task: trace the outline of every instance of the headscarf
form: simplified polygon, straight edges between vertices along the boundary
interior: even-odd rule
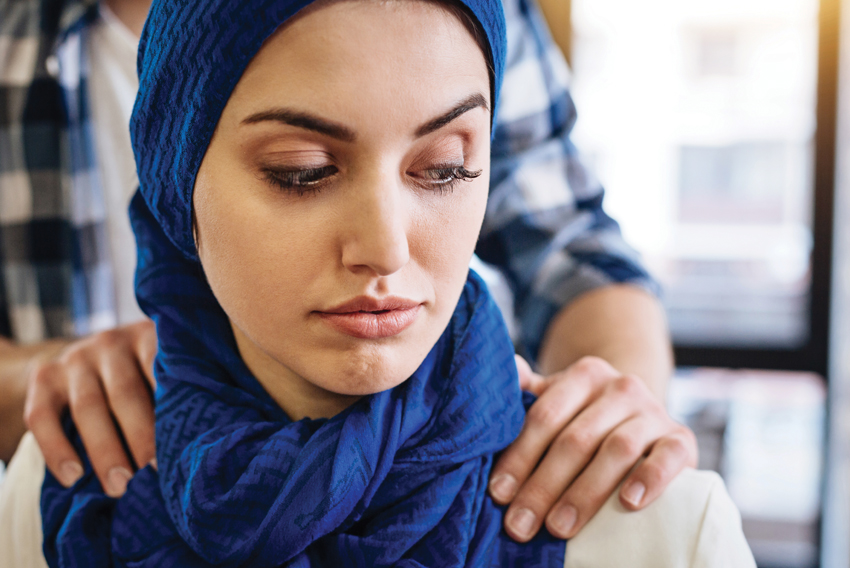
[[[196,174],[227,99],[252,58],[277,27],[310,2],[305,0],[210,0],[201,4],[180,0],[154,1],[142,38],[139,53],[140,89],[130,126],[141,186],[129,208],[139,251],[135,290],[141,307],[156,323],[159,347],[155,362],[157,470],[148,465],[138,471],[119,500],[105,496],[87,458],[83,477],[68,490],[47,472],[42,495],[45,558],[53,567],[335,566],[563,566],[565,545],[544,532],[524,546],[514,542],[501,530],[503,512],[485,492],[493,457],[518,435],[524,415],[511,346],[501,315],[480,279],[471,272],[449,325],[413,376],[395,388],[363,398],[333,418],[293,422],[263,389],[241,360],[228,319],[206,282],[192,239],[191,202]],[[486,33],[494,78],[494,108],[504,65],[504,20],[499,0],[463,0]],[[85,453],[70,420],[65,425],[78,451]]]

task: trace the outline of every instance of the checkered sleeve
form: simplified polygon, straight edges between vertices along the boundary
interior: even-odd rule
[[[603,209],[604,189],[584,164],[569,136],[576,119],[576,110],[568,89],[569,71],[533,0],[504,0],[508,28],[508,59],[492,150],[490,199],[476,253],[484,260],[501,268],[512,288],[519,327],[520,352],[532,359],[536,357],[548,324],[559,310],[584,292],[613,283],[630,283],[657,294],[660,289],[642,266],[637,253],[623,239],[618,225]]]
[[[0,0],[0,335],[33,340],[40,339],[45,335],[43,311],[39,299],[37,251],[30,246],[37,218],[32,206],[34,200],[29,167],[32,163],[24,148],[25,135],[23,126],[27,95],[34,82],[39,51],[41,47],[41,31],[39,27],[39,6],[38,2],[19,0]]]
[[[91,322],[108,319],[112,287],[105,244],[104,217],[100,212],[90,123],[88,119],[81,29],[96,16],[96,0],[0,0],[0,334],[27,343],[53,337],[87,333],[95,328]]]

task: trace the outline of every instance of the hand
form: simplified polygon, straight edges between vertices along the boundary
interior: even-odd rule
[[[599,509],[628,473],[619,494],[621,505],[631,510],[641,509],[656,499],[685,466],[695,467],[697,462],[697,439],[688,428],[671,419],[662,404],[638,377],[621,374],[605,361],[595,357],[585,357],[561,372],[546,378],[534,373],[522,358],[517,357],[521,387],[540,397],[529,410],[520,435],[502,455],[491,473],[490,492],[496,503],[511,504],[505,517],[505,529],[514,540],[526,542],[538,532],[544,522],[550,533],[559,538],[573,537]],[[644,455],[646,460],[635,466]]]
[[[156,386],[153,376],[153,361],[157,347],[155,327],[150,320],[140,322],[93,335],[69,344],[56,358],[35,365],[30,375],[24,419],[41,447],[48,468],[63,485],[70,486],[84,474],[81,461],[63,431],[60,420],[62,412],[68,407],[98,478],[107,494],[114,497],[122,496],[133,473],[133,466],[121,443],[116,425],[120,428],[136,465],[141,467],[155,459],[154,416],[151,392]]]

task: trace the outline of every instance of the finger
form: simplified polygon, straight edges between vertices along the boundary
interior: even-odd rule
[[[624,422],[631,418],[632,409],[626,400],[608,396],[606,400],[597,400],[585,409],[555,438],[542,461],[534,472],[522,486],[513,500],[505,518],[505,529],[511,537],[521,542],[527,541],[537,533],[552,508],[567,488],[594,457],[605,439]]]
[[[620,374],[603,359],[592,357],[584,357],[565,371],[547,378],[550,385],[530,408],[519,436],[501,455],[492,472],[489,489],[495,501],[502,504],[510,502],[541,459],[554,438],[575,415],[595,398],[600,387]]]
[[[127,484],[132,476],[131,465],[118,436],[98,377],[91,366],[83,364],[66,364],[69,377],[69,393],[71,413],[96,474],[107,495],[118,498],[125,492]]]
[[[518,355],[514,355],[517,367],[519,378],[520,389],[534,394],[539,397],[545,390],[548,385],[544,377],[534,372],[525,359]]]
[[[653,502],[666,488],[673,479],[686,467],[696,467],[698,451],[695,436],[686,428],[682,427],[669,435],[661,438],[652,445],[649,455],[643,462],[638,465],[623,484],[620,491],[620,500],[622,505],[631,510],[639,510]]]
[[[134,354],[127,349],[114,349],[101,352],[100,368],[104,389],[109,405],[135,461],[138,466],[143,466],[152,460],[155,456],[154,427],[154,413],[151,395]]]
[[[591,519],[613,493],[623,478],[650,446],[653,440],[657,439],[659,426],[657,422],[644,416],[639,416],[621,424],[605,438],[597,454],[561,497],[546,518],[546,528],[555,536],[561,538],[571,538]]]
[[[139,325],[138,334],[135,343],[135,349],[139,364],[152,391],[156,391],[156,383],[153,372],[153,366],[155,357],[157,350],[157,343],[156,328],[152,321],[147,320],[136,325]]]
[[[503,504],[510,502],[534,469],[556,436],[590,400],[591,392],[590,380],[580,376],[570,380],[559,380],[554,382],[529,409],[519,436],[502,454],[493,468],[489,488],[491,495],[496,502]]]
[[[27,427],[33,434],[42,452],[47,467],[60,483],[66,487],[72,486],[84,473],[81,461],[62,428],[60,417],[67,402],[66,392],[56,389],[65,382],[57,379],[56,374],[63,372],[58,365],[51,363],[41,365],[35,368],[30,379],[24,417]]]

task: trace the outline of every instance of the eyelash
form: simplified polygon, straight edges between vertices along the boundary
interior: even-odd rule
[[[330,165],[324,167],[299,170],[277,170],[269,168],[263,170],[268,181],[282,190],[295,193],[299,197],[309,193],[318,193],[331,176],[339,171],[335,166]],[[462,181],[469,182],[481,175],[482,170],[470,171],[463,166],[449,165],[440,165],[425,171],[433,175],[418,181],[419,185],[427,189],[439,191],[441,195],[452,191],[458,183]]]
[[[456,185],[461,181],[468,182],[480,176],[483,170],[470,171],[463,166],[444,165],[426,171],[437,175],[437,177],[429,178],[434,181],[425,181],[421,184],[427,185],[429,189],[436,190],[442,194],[453,191]]]
[[[311,168],[299,170],[285,170],[265,169],[266,179],[274,185],[283,190],[296,193],[299,197],[307,193],[317,193],[331,175],[335,174],[339,170],[334,166],[331,165],[318,168]]]

